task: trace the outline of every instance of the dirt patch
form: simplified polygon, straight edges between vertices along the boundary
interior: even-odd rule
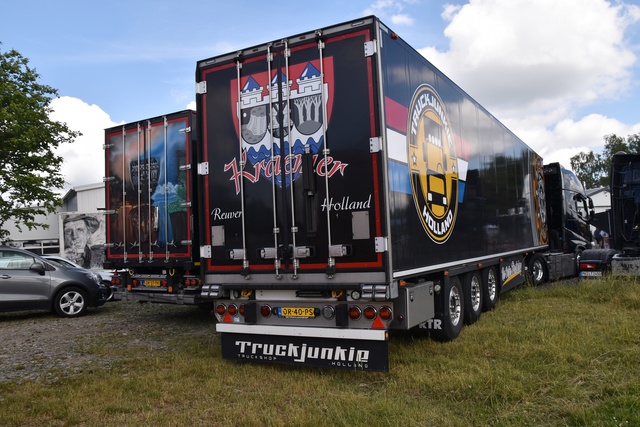
[[[159,352],[169,347],[172,338],[179,334],[202,336],[205,341],[215,335],[215,324],[208,312],[200,307],[118,301],[108,303],[101,307],[89,309],[85,315],[74,319],[61,318],[46,312],[0,313],[0,382],[15,382],[34,381],[55,382],[63,372],[66,378],[89,369],[108,369],[116,361],[118,357],[107,360],[85,350],[97,340],[103,342],[116,335],[126,339],[117,341],[136,346],[142,346]]]

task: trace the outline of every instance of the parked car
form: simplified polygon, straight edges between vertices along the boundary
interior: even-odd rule
[[[43,255],[43,259],[55,261],[68,267],[83,268],[83,267],[61,256],[57,255]],[[95,272],[99,276],[101,280],[105,285],[110,286],[112,279],[113,275],[113,271],[107,270],[90,270]]]
[[[94,272],[82,268],[68,267],[51,260],[47,260],[40,256],[24,250],[0,245],[0,311],[45,310],[51,311],[62,317],[77,317],[85,313],[88,307],[97,307],[106,303],[111,295],[111,291]]]

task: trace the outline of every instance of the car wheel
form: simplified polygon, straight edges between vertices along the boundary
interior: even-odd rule
[[[62,317],[77,317],[83,314],[87,308],[87,301],[86,294],[83,290],[73,287],[71,288],[67,288],[59,292],[56,296],[54,302],[54,307],[56,314]]]

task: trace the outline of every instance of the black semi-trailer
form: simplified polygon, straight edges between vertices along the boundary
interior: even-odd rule
[[[197,124],[195,111],[186,110],[105,129],[105,151],[106,233],[107,240],[104,267],[118,271],[112,280],[115,289],[114,299],[119,299],[166,303],[211,305],[211,301],[201,297],[201,286],[198,222],[193,219],[198,209],[197,184]]]
[[[197,64],[197,106],[203,155],[201,239],[202,243],[203,296],[214,298],[224,357],[231,359],[383,371],[388,369],[388,331],[395,329],[424,328],[439,340],[456,339],[463,325],[477,321],[483,311],[493,309],[501,292],[523,283],[527,264],[534,254],[547,251],[549,244],[542,159],[494,117],[374,16],[203,60]]]

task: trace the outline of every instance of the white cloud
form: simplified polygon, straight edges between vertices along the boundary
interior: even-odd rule
[[[363,15],[375,15],[384,19],[388,18],[395,25],[411,26],[414,22],[414,18],[409,15],[402,12],[407,4],[415,4],[417,0],[377,0],[362,12]]]
[[[506,126],[512,129],[517,129],[516,134],[525,141],[545,159],[545,163],[560,162],[566,167],[570,167],[570,158],[581,152],[593,151],[600,152],[604,144],[604,136],[610,134],[625,136],[640,132],[640,124],[629,125],[612,118],[597,114],[591,114],[579,120],[575,120],[571,118],[565,118],[558,121],[552,126],[548,127],[528,123],[524,120],[519,121],[515,120],[505,122]]]
[[[538,106],[544,108],[561,103],[588,103],[600,97],[615,97],[630,85],[630,68],[637,58],[625,44],[624,29],[636,18],[621,6],[614,6],[603,0],[539,0],[535,2],[515,2],[511,0],[477,0],[453,11],[446,10],[444,16],[452,20],[444,33],[450,40],[450,50],[441,53],[430,47],[420,50],[427,58],[465,88],[472,87],[475,96],[481,99],[491,98],[492,104],[505,108]]]
[[[446,6],[442,15],[449,23],[444,35],[450,40],[449,49],[443,52],[429,46],[419,50],[423,55],[498,117],[520,137],[543,155],[548,162],[559,156],[568,167],[568,158],[587,149],[599,150],[604,144],[603,135],[613,133],[624,136],[639,128],[638,124],[625,124],[606,116],[594,114],[581,118],[575,117],[577,111],[605,99],[612,100],[624,98],[633,83],[632,69],[637,60],[625,36],[625,31],[640,21],[640,7],[602,0],[539,0],[532,2],[505,0],[472,0],[463,6]]]
[[[414,19],[408,15],[404,14],[396,14],[391,17],[391,22],[395,25],[405,25],[409,26],[413,24],[414,23]]]
[[[109,115],[96,105],[90,105],[79,99],[67,96],[54,99],[51,103],[52,111],[49,117],[53,120],[66,123],[71,130],[82,132],[82,136],[78,137],[73,143],[61,146],[57,149],[56,153],[64,158],[64,163],[61,171],[67,183],[65,190],[77,186],[102,182],[104,175],[104,130],[117,124],[110,119]]]

